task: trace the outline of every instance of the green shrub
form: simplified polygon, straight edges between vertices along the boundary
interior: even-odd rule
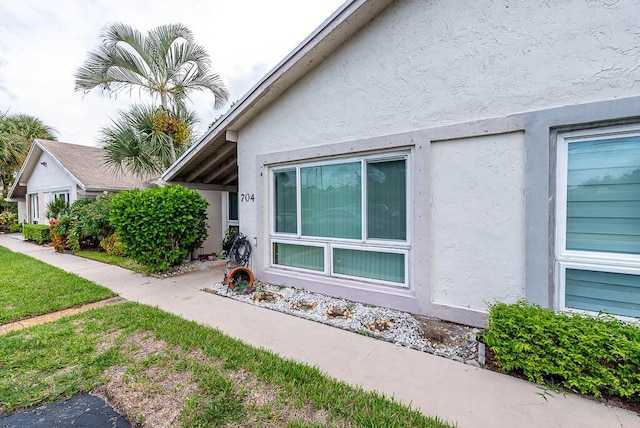
[[[0,191],[0,210],[8,211],[13,213],[17,215],[18,213],[17,202],[10,202],[6,201]]]
[[[117,232],[104,239],[100,242],[100,247],[104,249],[109,255],[123,257],[127,255],[124,244],[121,241]]]
[[[50,220],[53,219],[57,219],[69,212],[69,204],[64,199],[60,199],[56,198],[51,201],[47,206],[45,214],[46,218]]]
[[[197,191],[173,185],[142,190],[136,189],[119,193],[112,199],[110,219],[132,259],[154,271],[163,271],[184,261],[192,251],[198,248],[207,237],[206,212],[208,204]]]
[[[620,321],[610,315],[601,315],[597,318],[576,314],[557,313],[525,302],[513,304],[497,303],[490,308],[487,331],[482,336],[485,342],[495,355],[495,361],[503,371],[514,371],[523,373],[531,382],[557,384],[569,389],[599,397],[603,394],[630,398],[636,400],[640,399],[640,327]]]
[[[223,239],[222,246],[223,251],[227,254],[228,254],[232,246],[239,229],[237,226],[232,226],[227,229],[227,230]]]
[[[34,241],[40,244],[51,241],[50,233],[50,229],[49,225],[33,224],[25,224],[23,230],[24,237],[25,239]]]
[[[10,226],[10,233],[22,233],[23,224],[15,224]]]
[[[18,217],[15,213],[8,211],[0,212],[0,232],[9,232],[12,226],[16,225],[18,222]]]
[[[114,229],[109,220],[110,206],[113,194],[104,194],[94,198],[76,200],[71,206],[69,210],[69,215],[73,220],[70,226],[68,237],[74,251],[87,247],[97,247],[100,241],[114,232]]]

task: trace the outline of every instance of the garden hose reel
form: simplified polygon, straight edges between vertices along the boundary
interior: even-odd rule
[[[227,285],[227,291],[232,290],[236,292],[250,292],[253,288],[253,284],[255,280],[254,274],[247,266],[251,255],[252,249],[250,242],[243,234],[237,233],[235,237],[231,248],[229,252],[229,260],[226,271],[224,281]]]

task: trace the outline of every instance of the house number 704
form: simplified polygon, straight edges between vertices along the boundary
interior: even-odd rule
[[[245,193],[241,193],[240,195],[241,197],[241,201],[244,202],[249,202],[249,201],[253,202],[255,201],[255,197],[254,194]]]

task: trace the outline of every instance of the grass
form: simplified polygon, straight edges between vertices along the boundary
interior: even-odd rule
[[[12,252],[4,247],[0,247],[0,325],[26,318],[82,305],[115,296],[110,290],[73,274],[66,272],[24,255]]]
[[[317,369],[282,358],[268,351],[249,346],[218,331],[148,306],[129,302],[95,309],[48,324],[10,333],[0,337],[0,414],[66,398],[78,393],[108,387],[118,372],[122,383],[111,388],[116,397],[110,396],[111,401],[127,403],[120,395],[132,390],[150,400],[169,391],[175,394],[184,393],[174,425],[182,426],[262,426],[317,427],[322,426],[447,427],[451,426],[383,396],[354,387],[325,376]],[[125,411],[130,420],[153,423],[154,411],[132,403],[133,413]],[[269,399],[254,400],[259,394]]]
[[[82,250],[74,253],[75,255],[111,265],[115,265],[135,272],[144,273],[148,273],[148,269],[145,269],[144,267],[127,257],[116,256],[97,250]]]

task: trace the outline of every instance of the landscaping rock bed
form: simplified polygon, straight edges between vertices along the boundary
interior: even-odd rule
[[[286,313],[394,343],[397,346],[403,346],[473,365],[478,366],[477,344],[475,337],[479,330],[471,327],[450,323],[427,317],[417,316],[388,308],[371,306],[290,287],[283,287],[257,281],[254,283],[255,291],[247,294],[235,293],[224,284],[216,284],[206,287],[204,291],[227,297],[247,303]]]
[[[151,275],[158,278],[166,278],[183,274],[194,271],[205,270],[216,267],[220,266],[224,266],[228,261],[227,259],[223,259],[209,260],[203,259],[205,260],[196,260],[184,263],[178,266],[173,267],[164,272]]]

